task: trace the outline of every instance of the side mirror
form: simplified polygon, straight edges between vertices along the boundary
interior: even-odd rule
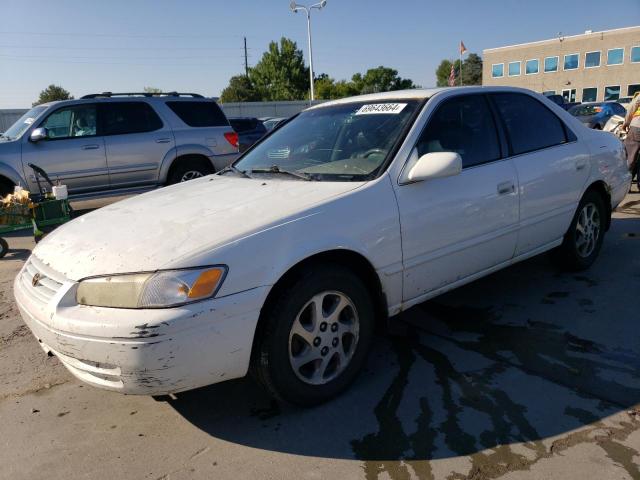
[[[407,175],[408,182],[416,182],[431,179],[447,177],[456,175],[460,173],[462,169],[462,160],[459,154],[455,152],[433,152],[422,155],[410,169]]]
[[[48,139],[49,137],[47,129],[42,127],[40,128],[35,128],[31,133],[29,139],[32,142],[39,142],[39,141]]]

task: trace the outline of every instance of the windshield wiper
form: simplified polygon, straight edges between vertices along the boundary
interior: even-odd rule
[[[307,173],[294,171],[285,170],[281,169],[278,165],[273,165],[268,168],[255,168],[251,169],[251,173],[272,173],[283,174],[293,176],[304,180],[309,181],[313,180],[313,177]]]
[[[226,172],[231,171],[243,177],[248,178],[252,178],[251,176],[244,171],[239,169],[233,165],[229,165],[220,171],[219,173],[222,174]]]

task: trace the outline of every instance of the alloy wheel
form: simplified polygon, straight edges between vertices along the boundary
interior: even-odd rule
[[[204,176],[201,172],[194,170],[189,170],[191,171],[186,171],[182,176],[179,182],[183,182],[197,178],[203,177]]]
[[[289,360],[295,374],[303,382],[313,385],[322,385],[328,383],[342,373],[349,364],[357,347],[359,336],[359,321],[357,311],[352,301],[343,293],[336,291],[324,291],[311,298],[298,313],[292,325],[289,336]]]
[[[583,258],[589,257],[593,253],[600,235],[601,225],[600,214],[595,204],[591,203],[586,203],[579,214],[576,226],[575,244],[577,253]]]

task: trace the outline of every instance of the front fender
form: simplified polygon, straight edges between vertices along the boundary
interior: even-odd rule
[[[4,163],[0,163],[0,175],[7,178],[12,181],[15,185],[19,185],[26,186],[27,184],[25,179],[16,169],[9,165]]]

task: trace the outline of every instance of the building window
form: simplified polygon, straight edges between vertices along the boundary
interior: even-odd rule
[[[546,57],[544,60],[544,72],[547,73],[553,72],[557,72],[558,68],[559,57],[558,56],[555,56],[551,57]]]
[[[595,102],[597,99],[597,90],[599,90],[595,87],[591,87],[589,88],[583,88],[582,93],[582,102]]]
[[[511,76],[519,76],[521,72],[521,63],[520,61],[516,61],[514,62],[509,62],[508,67],[508,75]]]
[[[617,100],[620,96],[620,86],[606,86],[604,92],[604,101],[615,100]]]
[[[492,77],[495,78],[503,77],[504,75],[504,64],[495,64],[493,65],[492,66]]]
[[[628,96],[632,97],[636,92],[640,92],[640,84],[632,84],[628,86],[627,95]]]
[[[579,54],[570,54],[564,56],[564,70],[571,70],[578,69],[579,65]]]
[[[526,60],[525,73],[526,75],[535,74],[539,73],[539,60],[537,59]]]
[[[545,96],[549,96],[554,95],[557,93],[554,91],[544,91],[541,93]]]
[[[631,63],[636,63],[640,62],[640,46],[635,46],[631,48],[630,59]]]
[[[624,53],[624,48],[616,48],[608,50],[607,57],[607,65],[618,65],[623,63]]]
[[[599,67],[600,65],[601,52],[599,51],[594,51],[592,52],[587,52],[585,55],[585,68],[590,68]]]

